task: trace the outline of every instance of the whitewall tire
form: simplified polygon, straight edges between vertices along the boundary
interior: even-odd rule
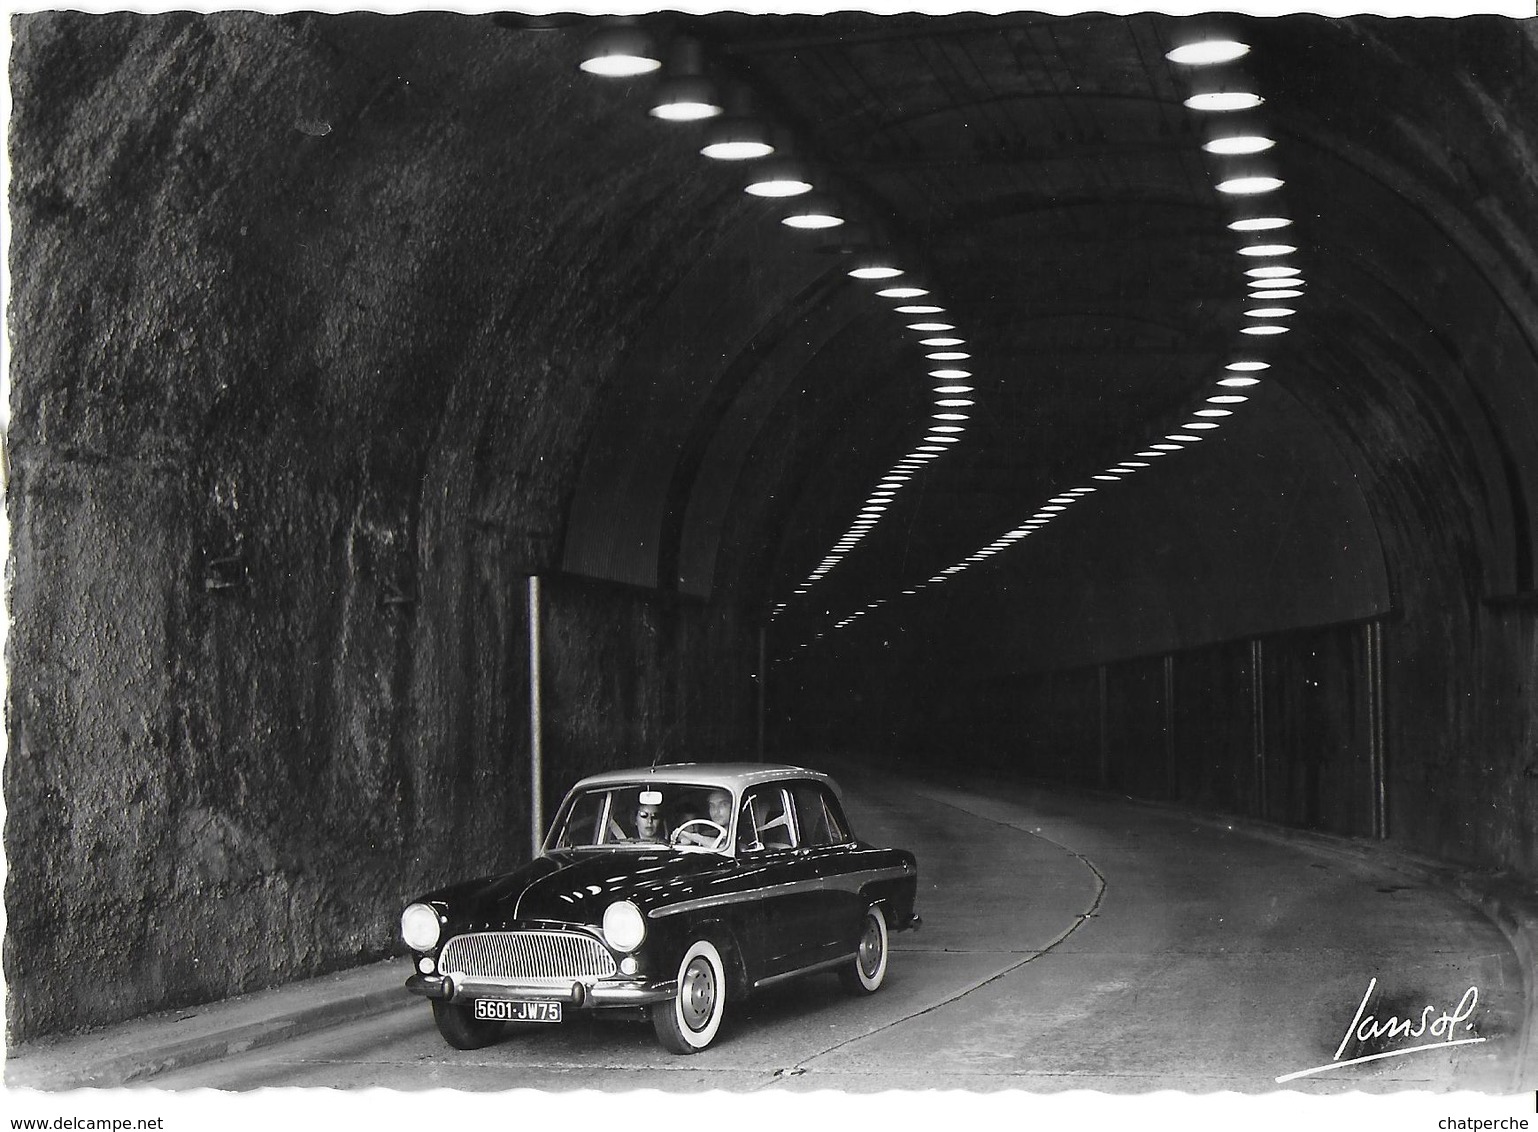
[[[888,964],[888,931],[884,914],[879,906],[871,905],[862,917],[861,932],[854,959],[839,969],[839,975],[846,989],[855,994],[871,994],[878,990],[884,982]]]
[[[657,1004],[651,1008],[654,1028],[661,1044],[675,1054],[693,1054],[708,1047],[718,1034],[724,1012],[726,993],[726,967],[719,949],[711,941],[702,939],[695,942],[686,950],[680,962],[677,975],[677,993],[671,1001]]]

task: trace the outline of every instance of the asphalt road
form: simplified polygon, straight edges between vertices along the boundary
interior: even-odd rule
[[[1499,930],[1448,892],[1419,887],[1398,871],[1312,845],[1116,799],[1017,788],[961,791],[846,772],[843,778],[851,820],[866,840],[912,848],[919,857],[921,931],[896,935],[886,987],[867,999],[847,998],[833,976],[816,976],[733,1006],[717,1044],[698,1056],[676,1057],[659,1048],[647,1023],[578,1019],[555,1026],[523,1026],[485,1051],[455,1052],[439,1039],[426,1004],[403,994],[400,1010],[262,1050],[154,1078],[153,1088],[247,1090],[269,1085],[478,1090],[839,1090],[856,1093],[895,1089],[1155,1091],[1264,1093],[1283,1088],[1313,1093],[1469,1090],[1503,1095],[1538,1084],[1517,1062],[1524,996],[1519,964]],[[1278,1076],[1331,1066],[1279,1084]],[[1391,1016],[1408,1022],[1380,1036]]]

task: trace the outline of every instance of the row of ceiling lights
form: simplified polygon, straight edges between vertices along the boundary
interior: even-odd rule
[[[925,351],[926,371],[933,384],[933,413],[920,441],[882,475],[845,532],[793,592],[801,596],[836,567],[874,529],[914,476],[959,444],[976,402],[967,340],[927,288],[909,282],[907,271],[887,252],[867,250],[857,253],[848,277],[881,284],[875,296],[897,303],[893,308]],[[846,217],[830,195],[816,193],[809,171],[784,155],[763,122],[741,110],[729,116],[717,87],[706,77],[698,44],[684,38],[673,42],[666,76],[651,95],[650,115],[666,121],[710,122],[700,152],[715,160],[756,162],[743,190],[756,197],[791,201],[780,222],[793,229],[820,230],[843,226]],[[634,24],[620,23],[605,28],[586,43],[579,67],[587,73],[609,77],[635,77],[663,70],[662,54],[647,34]],[[779,602],[770,617],[778,617],[788,603]]]
[[[1228,362],[1215,390],[1180,428],[1134,454],[1135,458],[1117,463],[1088,478],[1097,482],[1070,488],[1048,499],[1025,521],[967,557],[901,592],[912,597],[928,586],[940,584],[984,562],[1040,530],[1099,489],[1153,465],[1149,463],[1200,442],[1249,398],[1243,391],[1261,383],[1256,374],[1271,367],[1247,350],[1244,357]],[[1249,240],[1237,249],[1240,256],[1257,264],[1246,269],[1247,300],[1263,304],[1247,308],[1241,333],[1251,338],[1269,338],[1288,332],[1284,320],[1295,313],[1294,308],[1270,304],[1303,296],[1301,270],[1287,260],[1298,250],[1293,244],[1249,235],[1289,228],[1292,220],[1278,211],[1257,210],[1245,203],[1228,228]],[[1252,91],[1240,88],[1220,70],[1207,71],[1208,81],[1195,82],[1185,105],[1193,111],[1228,116],[1257,109],[1265,101]],[[1250,46],[1230,39],[1206,39],[1175,47],[1165,57],[1179,66],[1212,69],[1247,56]],[[1285,184],[1268,169],[1253,167],[1226,170],[1214,187],[1227,198],[1241,202],[1259,201]],[[1274,139],[1258,131],[1219,131],[1203,145],[1204,152],[1224,159],[1251,159],[1274,148]],[[832,626],[842,630],[888,603],[884,598],[855,609]]]

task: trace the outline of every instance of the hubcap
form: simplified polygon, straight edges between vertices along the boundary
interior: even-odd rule
[[[868,977],[873,977],[879,967],[881,956],[881,947],[879,927],[872,918],[867,918],[865,929],[859,944],[859,960],[862,972]]]
[[[685,970],[683,987],[680,992],[680,1001],[684,1020],[691,1030],[697,1031],[704,1028],[712,1015],[716,994],[715,976],[711,965],[702,957],[695,957]]]

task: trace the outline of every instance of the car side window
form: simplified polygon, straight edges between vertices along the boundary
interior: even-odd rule
[[[790,787],[794,799],[801,846],[825,846],[845,843],[851,840],[846,822],[837,801],[822,784],[813,782],[797,782]]]
[[[607,795],[602,792],[592,792],[577,798],[574,802],[557,841],[557,848],[567,848],[598,843],[602,832],[601,824]]]
[[[762,786],[749,791],[746,797],[743,817],[739,830],[739,843],[745,851],[784,849],[794,847],[794,836],[783,790],[778,786]],[[752,834],[745,832],[743,826],[751,821]]]

